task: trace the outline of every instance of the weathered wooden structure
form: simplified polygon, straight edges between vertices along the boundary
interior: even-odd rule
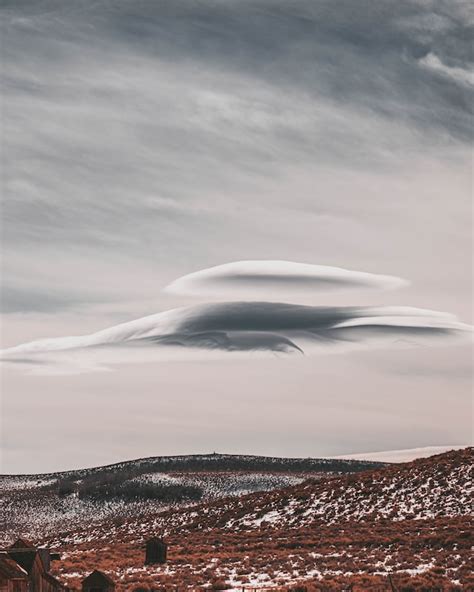
[[[69,589],[63,585],[53,576],[49,573],[43,574],[43,578],[41,592],[64,592]]]
[[[108,576],[104,573],[98,570],[95,570],[85,578],[82,582],[82,592],[115,592],[115,584],[113,580]]]
[[[167,545],[162,538],[158,537],[152,537],[146,541],[145,565],[162,564],[166,563],[167,557]]]
[[[4,552],[0,552],[0,592],[28,592],[29,577],[27,572]]]
[[[59,557],[56,553],[51,553],[49,549],[37,548],[25,539],[19,538],[9,547],[3,553],[23,572],[27,574],[27,588],[28,592],[64,592],[68,589],[49,573],[51,560]],[[16,591],[22,592],[22,584],[18,583],[17,588],[11,588]]]

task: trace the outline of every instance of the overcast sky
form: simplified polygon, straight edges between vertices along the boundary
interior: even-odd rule
[[[2,343],[6,349],[35,339],[85,334],[170,309],[226,299],[219,290],[202,292],[164,290],[172,281],[199,270],[240,260],[278,260],[337,267],[406,279],[410,284],[391,291],[327,291],[311,285],[290,298],[274,286],[268,300],[315,306],[410,306],[450,313],[465,323],[472,323],[472,94],[474,83],[471,42],[474,19],[469,1],[257,0],[2,0],[2,16]],[[472,439],[472,346],[449,344],[405,350],[386,348],[343,352],[336,355],[202,358],[121,363],[101,372],[39,375],[13,363],[2,366],[2,472],[35,472],[94,465],[142,456],[217,451],[304,457],[466,443]]]

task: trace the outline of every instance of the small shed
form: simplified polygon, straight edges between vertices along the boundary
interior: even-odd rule
[[[162,538],[158,537],[152,537],[146,541],[146,548],[145,565],[162,564],[166,563],[167,557],[167,545]]]
[[[115,592],[115,584],[111,578],[104,573],[98,570],[95,570],[85,578],[82,582],[82,592]]]

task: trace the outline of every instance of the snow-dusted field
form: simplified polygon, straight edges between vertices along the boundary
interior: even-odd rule
[[[23,477],[0,477],[0,512],[5,525],[0,538],[6,543],[20,532],[31,537],[55,532],[84,524],[99,523],[107,519],[122,519],[139,514],[154,513],[179,504],[165,503],[155,500],[126,501],[118,498],[107,500],[82,499],[75,493],[61,496],[57,495],[57,480],[53,479],[36,480]],[[190,474],[167,473],[147,473],[128,481],[166,485],[172,484],[197,487],[202,490],[202,500],[208,500],[228,496],[238,496],[253,492],[264,491],[301,483],[305,479],[304,475],[252,473],[209,473]]]
[[[197,500],[124,499],[116,495],[99,499],[79,494],[81,485],[89,481],[111,479],[120,485],[176,487],[192,488],[202,502],[229,496],[235,497],[255,492],[267,491],[299,484],[307,478],[318,478],[335,472],[348,472],[369,468],[372,464],[355,461],[333,461],[329,459],[284,459],[273,457],[211,454],[205,455],[158,457],[123,462],[103,467],[39,475],[12,475],[0,476],[0,511],[2,518],[1,542],[6,543],[20,533],[33,538],[78,527],[84,524],[92,526],[108,520],[122,520],[139,515],[146,515],[172,507],[185,506]]]
[[[118,592],[128,592],[139,585],[149,590],[179,585],[183,590],[212,589],[232,590],[251,589],[287,590],[287,586],[305,585],[312,592],[311,584],[324,583],[328,590],[347,590],[352,582],[360,590],[389,591],[388,573],[392,576],[396,589],[424,590],[439,589],[453,591],[468,589],[472,580],[471,552],[472,538],[473,449],[452,452],[402,465],[390,465],[376,470],[312,480],[281,488],[238,496],[210,497],[201,503],[162,512],[131,516],[119,522],[107,520],[100,524],[78,528],[44,539],[46,543],[65,550],[64,563],[56,569],[74,590],[78,589],[80,576],[94,568],[105,569],[118,583]],[[165,566],[147,567],[143,566],[143,542],[151,533],[161,533],[169,544],[169,561]],[[212,476],[212,484],[238,485],[230,475]],[[164,480],[180,480],[180,475],[169,475]],[[140,478],[146,480],[159,478],[145,474]],[[249,475],[238,486],[248,486]],[[261,478],[255,475],[249,481]]]
[[[80,580],[93,569],[103,569],[116,581],[118,592],[129,592],[139,585],[147,590],[179,584],[185,590],[198,588],[241,590],[243,586],[261,590],[316,582],[330,582],[337,590],[346,589],[353,581],[363,590],[387,590],[387,574],[392,574],[401,589],[411,589],[414,577],[426,589],[461,590],[470,585],[470,568],[473,482],[473,449],[454,451],[404,464],[393,464],[358,472],[333,473],[329,472],[298,473],[289,471],[292,461],[272,459],[272,471],[187,470],[172,471],[150,470],[150,459],[116,465],[113,470],[133,485],[195,487],[202,491],[202,500],[168,504],[153,500],[127,501],[120,499],[84,499],[75,492],[58,495],[57,482],[65,474],[36,476],[6,476],[0,480],[0,511],[7,527],[3,535],[6,543],[20,532],[37,542],[61,551],[62,561],[54,564],[55,573],[74,590],[80,590]],[[169,560],[165,566],[144,567],[144,541],[152,534],[164,535],[169,545]],[[92,476],[106,477],[111,475],[109,468],[67,473],[69,481],[79,485]],[[179,456],[165,462],[171,468],[177,462],[212,463],[215,470],[220,464],[215,455],[189,460]],[[224,457],[221,462],[239,462],[256,463],[256,457]],[[350,466],[350,461],[344,461],[340,468]]]

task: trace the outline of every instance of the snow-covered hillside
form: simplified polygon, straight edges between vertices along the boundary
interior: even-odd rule
[[[302,527],[321,520],[328,524],[349,520],[361,521],[389,519],[394,521],[470,515],[472,511],[471,504],[474,492],[474,448],[467,448],[404,464],[390,465],[378,470],[357,474],[347,475],[324,481],[310,481],[282,490],[252,495],[240,499],[226,500],[205,506],[198,511],[177,513],[167,516],[172,529],[178,521],[182,527],[195,525],[198,521],[202,528],[218,527],[234,530],[268,527]]]
[[[329,476],[270,491],[254,493],[238,497],[222,497],[185,507],[125,516],[123,520],[106,519],[96,524],[83,524],[52,536],[39,537],[38,542],[63,550],[63,561],[56,566],[58,576],[74,590],[79,590],[81,577],[96,568],[105,570],[118,583],[117,592],[129,592],[139,588],[149,590],[179,588],[185,590],[210,589],[240,590],[244,588],[270,590],[300,589],[309,591],[357,589],[378,592],[391,590],[444,590],[454,592],[473,589],[471,554],[472,499],[474,452],[472,448],[447,453],[401,465],[392,465],[355,474]],[[164,536],[169,546],[168,563],[162,566],[144,566],[144,541],[155,532]],[[145,474],[139,480],[162,479],[156,475]]]
[[[268,491],[301,483],[308,478],[318,479],[324,476],[363,470],[381,465],[367,462],[324,459],[291,459],[237,455],[209,454],[146,458],[97,468],[38,475],[17,476],[13,475],[0,476],[0,511],[3,523],[0,539],[6,542],[20,533],[33,537],[76,527],[86,524],[90,526],[108,521],[129,519],[138,516],[154,514],[169,507],[188,506],[199,501],[208,501],[228,496],[240,496],[254,492]]]

